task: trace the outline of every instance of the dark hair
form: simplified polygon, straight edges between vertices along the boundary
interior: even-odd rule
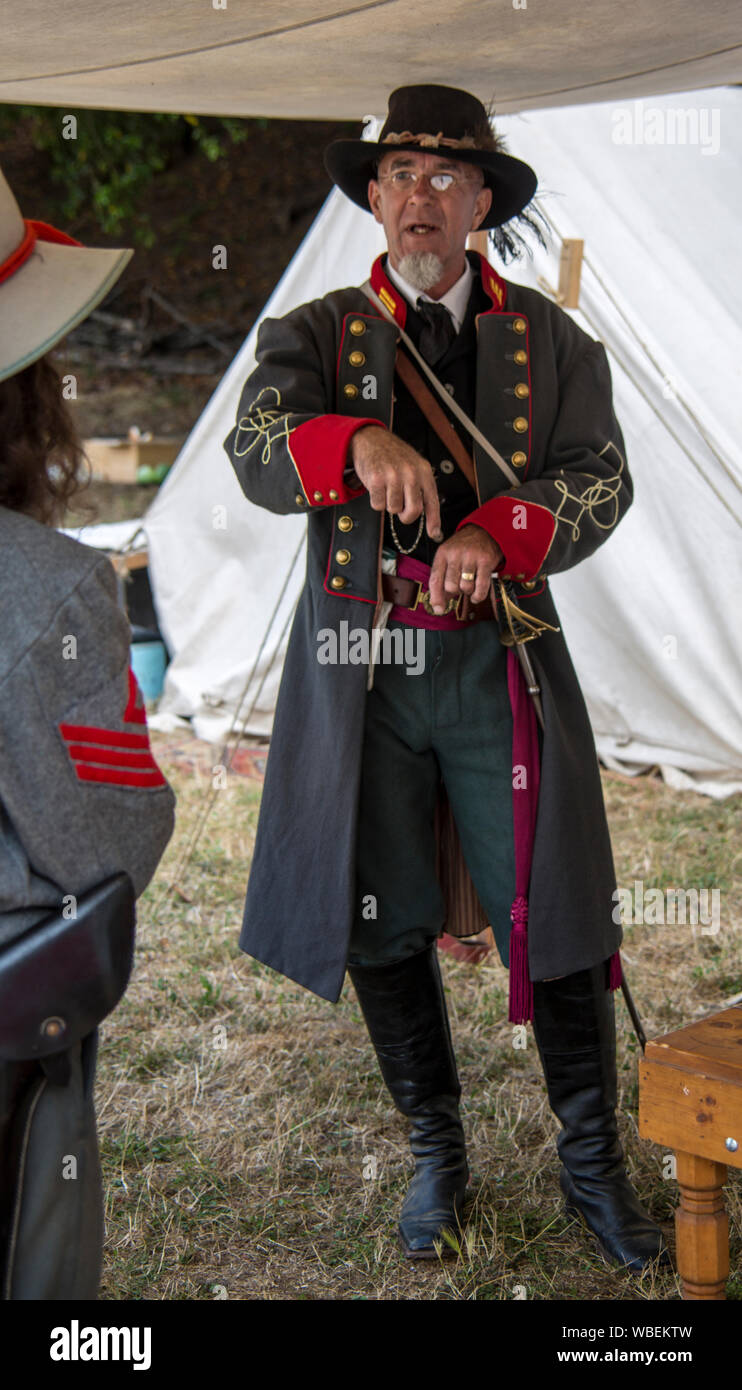
[[[61,524],[72,497],[86,487],[89,479],[82,469],[87,460],[73,419],[62,398],[62,382],[49,357],[45,355],[21,371],[0,383],[0,504],[10,509],[26,513],[46,525]],[[91,504],[84,503],[81,510],[88,511]]]

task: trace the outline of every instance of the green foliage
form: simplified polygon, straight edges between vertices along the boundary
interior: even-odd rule
[[[83,223],[110,237],[125,237],[147,247],[153,244],[156,235],[144,199],[153,179],[181,157],[205,158],[213,162],[223,156],[228,142],[239,143],[248,138],[250,122],[239,119],[156,113],[138,113],[18,106],[0,106],[0,144],[24,133],[35,149],[47,156],[50,187],[44,188],[44,220],[55,220],[70,233]],[[265,127],[263,119],[255,124]]]

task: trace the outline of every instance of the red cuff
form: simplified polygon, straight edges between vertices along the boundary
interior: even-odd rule
[[[327,414],[308,421],[289,432],[288,447],[306,499],[310,506],[344,503],[363,494],[365,488],[350,489],[343,479],[344,469],[351,463],[349,446],[353,435],[359,429],[368,425],[377,425],[385,429],[381,421],[368,418],[357,418],[334,414]]]
[[[529,580],[537,577],[550,548],[556,528],[556,521],[552,511],[540,504],[521,500],[516,496],[508,494],[492,498],[466,517],[456,529],[472,524],[480,526],[497,542],[505,558],[496,571],[503,578]]]

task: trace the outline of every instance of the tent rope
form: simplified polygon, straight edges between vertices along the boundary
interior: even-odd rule
[[[253,664],[242,691],[221,751],[218,766],[223,766],[228,773],[268,677],[272,671],[296,609],[298,598],[291,607],[286,617],[272,656],[264,672],[236,739],[230,750],[229,742],[241,717],[242,707],[259,666],[260,661],[306,540],[306,529],[295,552],[279,595],[276,601]],[[172,878],[164,886],[152,909],[152,919],[157,922],[159,911],[165,900],[176,888],[185,875],[220,789],[212,785],[207,793],[198,819],[188,842],[181,853]]]
[[[725,508],[742,528],[742,518],[732,508],[699,462],[659,410],[654,399],[636,377],[628,364],[612,346],[610,352],[629,379],[663,425],[672,438]],[[660,363],[639,333],[588,256],[583,255],[583,263],[590,271],[633,338],[657,372],[664,380],[666,375]],[[688,402],[678,393],[675,398],[686,413],[703,442],[736,488],[742,493],[742,483],[706,433],[700,420]],[[600,330],[588,312],[580,306],[579,312],[599,339]],[[544,217],[554,234],[560,241],[564,239],[556,224],[548,214],[544,213]],[[553,295],[554,291],[543,278],[539,277],[541,282]]]

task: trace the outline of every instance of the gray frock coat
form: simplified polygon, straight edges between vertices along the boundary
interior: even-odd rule
[[[397,329],[374,309],[360,288],[345,288],[260,326],[256,366],[241,394],[236,425],[224,443],[241,485],[250,500],[278,514],[308,514],[307,576],[293,622],[280,688],[240,941],[242,950],[328,1000],[337,1001],[344,980],[355,893],[355,849],[367,675],[365,665],[320,665],[317,633],[326,628],[371,628],[381,604],[380,567],[383,514],[372,510],[366,492],[347,484],[350,440],[361,424],[376,420],[393,429],[393,387]],[[604,348],[540,293],[502,279],[481,256],[469,254],[493,307],[477,318],[476,424],[523,480],[516,489],[479,447],[474,452],[481,505],[469,517],[495,537],[506,556],[499,572],[514,581],[518,605],[557,628],[560,622],[549,590],[548,578],[582,561],[604,542],[632,502],[632,485],[612,401],[610,372]],[[563,633],[547,631],[527,645],[541,686],[544,717],[540,788],[529,892],[529,971],[534,980],[572,973],[612,956],[621,942],[621,925],[614,920],[616,882],[593,736],[583,698]],[[371,285],[403,326],[406,302],[385,274],[381,257],[372,268]]]

